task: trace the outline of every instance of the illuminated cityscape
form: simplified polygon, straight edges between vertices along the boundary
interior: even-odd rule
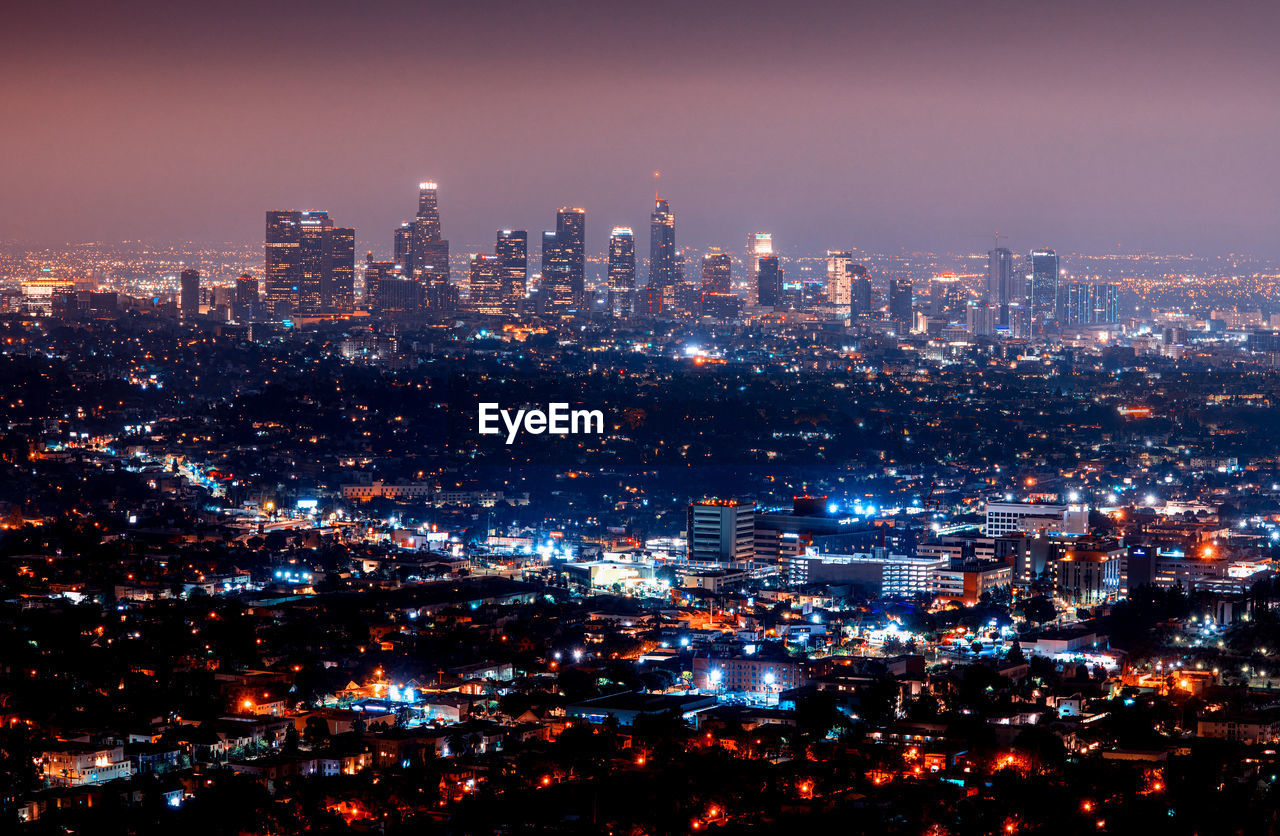
[[[389,2],[360,8],[317,2],[305,22],[274,10],[128,9],[129,27],[87,7],[66,40],[104,61],[102,78],[58,68],[17,99],[18,112],[82,99],[87,84],[107,103],[61,173],[38,149],[65,142],[54,122],[16,121],[14,135],[32,134],[0,223],[0,833],[763,834],[790,830],[896,834],[1275,833],[1280,824],[1280,264],[1270,145],[1277,121],[1257,112],[1271,77],[1231,62],[1219,101],[1193,97],[1174,47],[1237,51],[1275,69],[1270,9],[1205,25],[1199,12],[1172,9],[1159,32],[1087,3],[1063,15],[979,2],[960,21],[938,2],[908,9],[687,7],[529,9],[501,3],[503,14]],[[209,133],[152,145],[152,111],[118,79],[136,80]],[[63,20],[35,7],[14,16],[36,48]],[[74,189],[87,211],[60,185],[88,160],[112,160]],[[1139,118],[1105,91],[1143,83]],[[1031,58],[1073,55],[1083,43],[1092,63],[1042,67]],[[1026,46],[1051,21],[1069,44]],[[847,84],[848,115],[827,83],[834,67]],[[173,42],[212,64],[179,68]],[[246,68],[273,80],[229,93]],[[1045,101],[1036,114],[1003,107]]]

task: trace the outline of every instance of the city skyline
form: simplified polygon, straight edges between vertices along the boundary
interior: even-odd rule
[[[21,34],[4,60],[15,83],[3,97],[15,123],[42,127],[5,134],[0,153],[23,164],[7,171],[0,240],[32,242],[83,240],[253,241],[263,206],[324,207],[358,230],[361,251],[403,218],[403,186],[429,173],[446,185],[454,239],[481,241],[492,227],[541,229],[548,206],[584,206],[602,222],[589,228],[588,251],[602,252],[613,224],[642,230],[651,171],[663,171],[661,190],[681,215],[682,239],[733,245],[749,229],[771,229],[785,249],[969,250],[998,231],[1025,249],[1051,239],[1058,251],[1248,253],[1276,258],[1277,184],[1268,146],[1280,119],[1267,94],[1277,61],[1266,41],[1274,10],[1139,3],[1046,10],[989,2],[952,9],[922,2],[869,10],[816,2],[794,10],[710,3],[686,10],[665,3],[592,15],[581,3],[537,11],[503,3],[476,9],[384,3],[382,15],[357,15],[323,2],[304,23],[281,9],[231,8],[227,14],[140,4],[106,13],[89,8],[65,16],[57,6],[18,9],[10,31]],[[482,31],[501,60],[480,62],[465,44]],[[542,93],[573,68],[572,93],[550,100]],[[62,49],[54,63],[43,53],[55,30]],[[611,118],[595,117],[607,100]]]
[[[523,2],[420,0],[100,4],[54,0],[6,9],[0,147],[0,782],[0,834],[676,836],[855,832],[875,836],[1275,833],[1280,819],[1280,326],[1280,171],[1275,164],[1278,5],[1142,0],[1028,4],[1024,0]]]

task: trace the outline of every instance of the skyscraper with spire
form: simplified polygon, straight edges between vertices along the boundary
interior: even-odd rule
[[[677,258],[675,235],[675,219],[667,200],[655,196],[655,207],[651,215],[649,265],[648,285],[666,291],[676,285],[680,279]]]
[[[420,183],[417,215],[414,219],[401,225],[395,232],[396,261],[401,264],[405,275],[422,284],[424,304],[429,309],[446,310],[452,306],[452,293],[450,285],[449,242],[443,238],[438,204],[437,183],[430,181]]]

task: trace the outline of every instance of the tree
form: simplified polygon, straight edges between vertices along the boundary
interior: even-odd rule
[[[801,697],[796,703],[795,719],[797,730],[806,737],[813,740],[824,739],[830,731],[843,723],[844,718],[837,709],[834,695],[826,691],[818,691]]]
[[[312,715],[307,718],[302,736],[309,746],[315,747],[325,744],[330,738],[329,724],[322,718],[316,715]]]
[[[1034,624],[1040,624],[1052,620],[1057,614],[1051,600],[1043,596],[1038,596],[1027,600],[1024,609],[1024,614],[1027,620]]]
[[[1036,726],[1029,726],[1019,733],[1012,744],[1014,749],[1024,753],[1041,769],[1050,769],[1059,767],[1065,762],[1066,750],[1061,738],[1047,729]]]

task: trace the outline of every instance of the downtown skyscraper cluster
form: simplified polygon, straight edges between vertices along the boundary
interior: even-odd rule
[[[713,247],[698,257],[696,272],[686,275],[686,252],[677,246],[676,215],[668,199],[656,192],[650,215],[647,270],[641,275],[634,230],[628,226],[613,226],[604,255],[604,282],[597,286],[588,279],[587,212],[581,207],[560,207],[553,228],[534,234],[541,251],[532,254],[527,229],[497,229],[492,250],[467,256],[464,281],[453,282],[449,239],[444,238],[437,182],[420,182],[415,216],[393,231],[391,260],[379,261],[370,252],[361,266],[362,292],[357,293],[353,230],[336,226],[324,210],[276,210],[267,214],[264,296],[262,303],[237,303],[237,319],[344,316],[360,308],[377,317],[411,317],[458,313],[502,317],[582,317],[734,320],[744,314],[800,314],[831,323],[858,323],[903,335],[915,332],[936,335],[952,325],[976,336],[991,337],[998,331],[1021,337],[1060,333],[1065,328],[1112,324],[1118,321],[1119,285],[1068,277],[1055,250],[1040,247],[1019,260],[1006,246],[990,250],[983,286],[972,291],[947,273],[931,277],[926,293],[916,294],[911,277],[891,274],[877,297],[870,272],[850,248],[827,250],[824,273],[789,281],[770,232],[750,232],[741,257]],[[735,282],[735,261],[740,262],[742,282]],[[196,310],[189,292],[183,309]]]
[[[327,211],[320,210],[271,210],[266,216],[265,257],[265,313],[272,318],[283,319],[296,315],[344,314],[353,311],[355,306],[354,281],[354,229],[335,226]]]

